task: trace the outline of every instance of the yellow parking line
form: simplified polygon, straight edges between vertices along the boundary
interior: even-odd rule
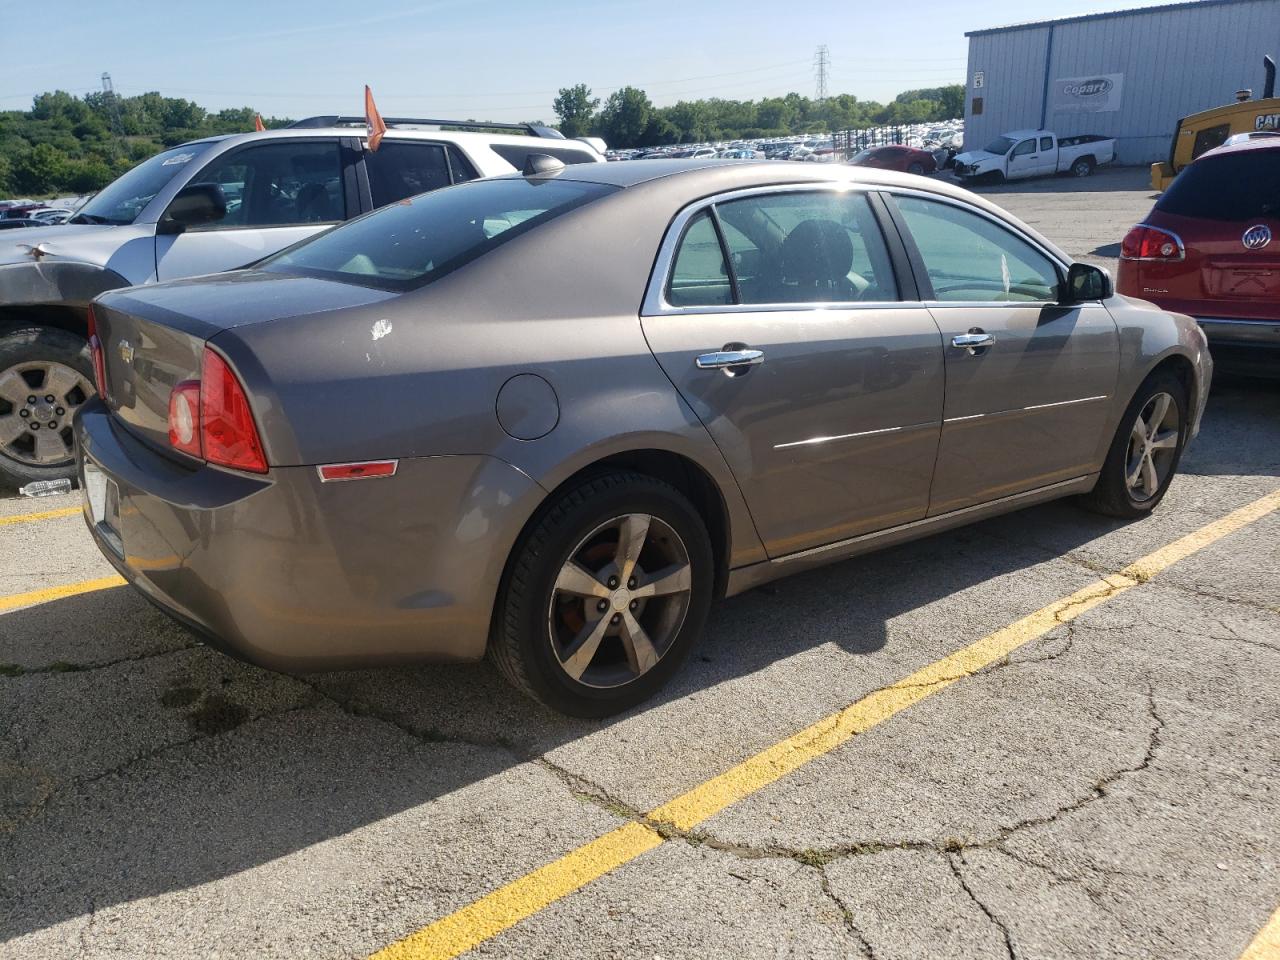
[[[1260,931],[1241,956],[1239,960],[1278,960],[1280,956],[1280,909],[1277,909],[1268,922]]]
[[[82,513],[82,507],[78,506],[68,508],[0,517],[0,526],[66,517]]]
[[[117,574],[106,577],[0,597],[0,612],[20,607],[29,606],[77,595],[124,585],[126,581]]]
[[[688,831],[708,818],[953,683],[1004,658],[1018,648],[1112,598],[1142,584],[1180,560],[1280,508],[1279,489],[1134,562],[1119,573],[1103,578],[835,713],[649,812],[648,821]],[[373,954],[370,960],[451,960],[663,842],[661,834],[652,826],[631,822],[506,885]],[[1263,953],[1246,960],[1272,959],[1273,953]]]

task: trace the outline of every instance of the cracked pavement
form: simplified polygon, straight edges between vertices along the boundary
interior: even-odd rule
[[[0,958],[362,957],[631,820],[650,823],[667,841],[477,947],[475,956],[525,958],[940,958],[1235,960],[1280,901],[1280,514],[1268,515],[870,729],[686,832],[646,819],[646,812],[795,732],[1280,487],[1280,383],[1220,379],[1201,435],[1160,511],[1126,526],[1057,502],[781,581],[716,606],[704,641],[670,689],[649,705],[607,722],[557,717],[515,696],[486,664],[288,677],[237,663],[201,645],[127,588],[83,594],[0,615]],[[1084,183],[999,192],[995,198],[1083,256],[1112,239],[1080,222],[1134,222],[1149,204],[1134,171],[1113,171]],[[0,593],[15,593],[105,575],[78,517],[0,526]],[[75,497],[34,502],[0,498],[0,515],[75,504]]]

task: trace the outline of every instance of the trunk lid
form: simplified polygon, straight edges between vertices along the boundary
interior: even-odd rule
[[[169,449],[168,430],[169,397],[176,383],[200,379],[204,344],[224,329],[375,303],[394,294],[365,287],[312,278],[242,271],[116,291],[102,295],[94,304],[97,333],[102,346],[107,385],[107,406],[130,432],[162,449]]]

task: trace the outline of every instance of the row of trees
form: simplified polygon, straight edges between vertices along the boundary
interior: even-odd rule
[[[37,195],[59,192],[85,193],[97,190],[126,170],[165,147],[206,136],[253,130],[254,112],[250,107],[210,112],[191,101],[150,92],[133,98],[95,92],[79,98],[62,90],[37,96],[30,111],[0,111],[0,196]],[[267,124],[283,124],[289,121],[273,118]]]
[[[681,102],[669,107],[656,107],[643,90],[627,86],[610,95],[603,103],[584,83],[559,90],[554,106],[561,131],[571,137],[590,135],[602,136],[610,146],[620,148],[677,143],[756,138],[863,128],[877,125],[920,123],[963,117],[964,87],[960,85],[906,91],[886,105],[842,93],[819,102],[796,93],[751,102],[716,98]]]
[[[36,196],[58,192],[86,193],[99,189],[122,172],[165,147],[206,136],[253,130],[254,111],[247,107],[210,112],[191,101],[153,92],[127,98],[100,92],[78,97],[61,90],[36,96],[30,111],[0,112],[0,196]],[[844,94],[819,102],[796,93],[753,101],[714,99],[683,101],[668,107],[656,107],[643,90],[626,86],[601,102],[584,83],[560,90],[553,106],[565,136],[600,135],[614,148],[771,136],[949,119],[963,115],[963,89],[960,85],[909,91],[885,105]],[[269,118],[266,126],[287,125],[287,118]]]

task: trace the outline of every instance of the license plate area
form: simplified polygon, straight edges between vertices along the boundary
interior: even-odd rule
[[[86,459],[84,466],[84,490],[94,528],[117,555],[123,557],[124,553],[122,539],[120,532],[120,497],[118,485],[91,461]]]
[[[1280,267],[1261,264],[1228,263],[1217,263],[1206,272],[1205,289],[1210,296],[1226,299],[1251,300],[1272,300],[1280,298]]]

